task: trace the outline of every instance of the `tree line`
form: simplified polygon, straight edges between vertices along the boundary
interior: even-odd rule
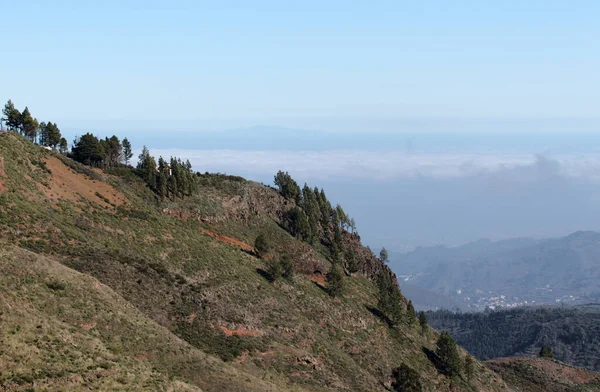
[[[8,130],[17,132],[24,136],[33,142],[38,144],[56,149],[58,148],[62,153],[66,153],[68,148],[68,144],[66,140],[62,135],[56,123],[50,122],[38,122],[37,118],[33,118],[27,106],[22,112],[16,109],[12,101],[8,100],[3,109],[4,117],[0,120],[6,124]]]
[[[552,355],[559,360],[572,365],[583,367],[596,371],[600,370],[600,348],[599,344],[600,328],[600,306],[589,309],[576,307],[562,307],[522,308],[506,310],[497,310],[480,313],[455,313],[445,310],[427,313],[432,326],[439,330],[452,331],[458,343],[482,360],[526,354],[532,355],[550,356],[548,346],[552,351]]]
[[[344,232],[356,233],[356,224],[354,219],[347,214],[339,203],[334,207],[328,199],[324,190],[317,187],[312,188],[306,184],[301,188],[288,172],[278,171],[274,177],[274,184],[284,198],[295,204],[286,215],[282,217],[282,226],[293,236],[312,245],[322,243],[329,251],[332,265],[326,277],[327,281],[327,291],[334,296],[341,295],[344,285],[344,275],[350,275],[359,271],[358,257],[355,250],[350,246],[344,247]],[[410,301],[406,307],[397,281],[389,268],[383,267],[375,280],[378,288],[379,296],[378,309],[392,327],[404,322],[411,323],[417,319],[416,313]],[[384,247],[380,253],[379,259],[384,265],[388,260],[388,252]]]
[[[167,161],[161,156],[157,161],[150,153],[148,149],[144,146],[141,153],[138,158],[137,170],[142,178],[161,200],[168,198],[172,200],[192,195],[196,191],[198,184],[197,176],[192,170],[192,166],[189,160],[182,162],[181,159],[172,157]]]
[[[4,115],[1,119],[9,131],[15,131],[37,144],[57,149],[62,153],[79,162],[89,166],[105,168],[113,168],[121,166],[128,167],[133,156],[132,145],[126,137],[121,140],[115,135],[103,139],[89,133],[74,138],[69,152],[67,142],[56,123],[50,122],[39,122],[31,114],[27,106],[22,112],[15,108],[13,103],[10,99],[3,108]],[[183,162],[178,158],[171,157],[169,161],[159,157],[158,162],[144,145],[134,172],[142,178],[151,190],[155,192],[160,200],[182,198],[191,195],[197,189],[198,181],[192,170],[192,166],[189,161]]]
[[[150,154],[148,148],[144,146],[139,156],[134,172],[142,179],[161,201],[168,198],[174,200],[192,195],[197,189],[198,181],[192,170],[192,166],[189,160],[183,162],[178,158],[171,157],[169,162],[162,157],[156,158]],[[126,137],[122,141],[115,135],[109,138],[100,139],[91,133],[75,138],[70,157],[79,162],[88,165],[97,167],[110,168],[123,165],[128,167],[130,160],[133,156],[132,145]]]
[[[87,133],[80,137],[75,137],[72,146],[70,157],[79,162],[91,166],[109,168],[124,164],[128,166],[130,158],[133,156],[131,143],[125,137],[122,142],[118,137],[114,135],[110,138],[100,139],[91,133]]]

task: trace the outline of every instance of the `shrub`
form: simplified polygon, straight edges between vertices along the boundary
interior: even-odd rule
[[[54,291],[62,291],[66,289],[66,284],[62,282],[55,281],[47,283],[47,287]]]
[[[542,358],[553,359],[554,357],[553,351],[551,347],[546,345],[543,345],[539,353],[539,357]]]
[[[270,260],[266,260],[266,271],[265,271],[267,275],[269,280],[272,282],[274,282],[282,277],[284,271],[282,263],[277,259],[273,258],[268,259]]]
[[[412,392],[421,392],[423,389],[420,381],[420,377],[418,373],[407,365],[403,363],[398,368],[394,369],[392,375],[394,379],[392,385],[393,391]]]
[[[266,237],[263,233],[260,233],[256,239],[254,245],[254,246],[256,250],[260,256],[263,256],[268,253],[270,249],[270,245]]]
[[[285,255],[281,257],[281,261],[280,261],[282,269],[282,276],[287,279],[291,279],[293,277],[294,269],[294,261],[292,257],[288,255]]]

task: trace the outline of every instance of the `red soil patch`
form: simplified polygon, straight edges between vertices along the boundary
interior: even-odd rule
[[[124,204],[127,200],[125,196],[110,185],[104,182],[99,181],[95,181],[82,174],[75,172],[67,166],[59,159],[55,157],[49,157],[46,161],[46,166],[52,171],[52,179],[50,189],[42,188],[48,198],[56,200],[62,198],[78,203],[81,197],[98,204],[109,207],[113,204],[117,206]],[[99,197],[97,194],[101,195],[103,198]]]
[[[247,251],[254,252],[254,248],[246,243],[231,237],[224,236],[211,231],[200,227],[199,229],[202,233],[210,236],[224,243],[235,246]]]
[[[197,313],[192,313],[194,314],[189,315],[187,318],[188,323],[191,324],[195,321],[198,316]]]
[[[86,324],[81,324],[81,328],[86,331],[89,331],[95,327],[96,327],[97,324],[94,320],[94,322]]]
[[[150,359],[156,358],[156,355],[152,354],[139,354],[134,358],[139,361],[144,361]]]
[[[309,275],[309,279],[314,282],[318,284],[323,287],[327,286],[326,285],[326,280],[324,275],[320,274],[311,274],[313,275]]]
[[[221,329],[225,334],[227,336],[251,336],[256,337],[261,335],[259,333],[255,331],[251,331],[247,329],[243,328],[232,330],[229,329],[225,327],[221,327]]]

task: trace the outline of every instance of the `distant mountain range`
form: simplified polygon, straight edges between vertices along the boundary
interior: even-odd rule
[[[600,233],[589,231],[579,231],[565,237],[541,240],[525,238],[520,238],[501,241],[480,240],[458,247],[439,246],[418,248],[411,252],[393,256],[390,266],[405,282],[445,297],[445,301],[440,301],[436,307],[444,308],[449,300],[467,305],[472,309],[478,309],[543,304],[576,304],[599,300],[600,296]],[[422,297],[411,298],[417,304],[423,302]],[[426,308],[432,308],[430,302]]]

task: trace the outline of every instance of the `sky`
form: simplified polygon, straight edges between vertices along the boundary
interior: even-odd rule
[[[480,238],[541,237],[565,235],[578,229],[600,230],[600,23],[599,1],[380,1],[376,2],[320,1],[101,1],[0,1],[2,45],[0,68],[0,99],[11,99],[20,110],[27,105],[38,121],[56,121],[68,140],[89,131],[99,136],[128,136],[137,152],[146,144],[155,155],[189,158],[197,171],[227,172],[270,184],[277,169],[288,170],[299,182],[322,187],[355,218],[364,241],[375,248],[384,245],[393,250],[440,243],[455,245]]]
[[[510,120],[527,128],[533,122],[571,124],[581,129],[598,129],[597,103],[600,97],[598,1],[430,1],[424,2],[390,1],[366,2],[328,1],[283,2],[279,1],[114,1],[90,2],[55,0],[51,1],[1,1],[2,21],[0,31],[5,38],[0,65],[0,91],[20,106],[27,105],[38,117],[54,119],[68,129],[87,130],[131,130],[207,131],[263,125],[335,131],[397,131],[415,127],[435,131],[446,129],[458,131],[462,122],[475,123],[474,130],[497,129],[498,122]]]

